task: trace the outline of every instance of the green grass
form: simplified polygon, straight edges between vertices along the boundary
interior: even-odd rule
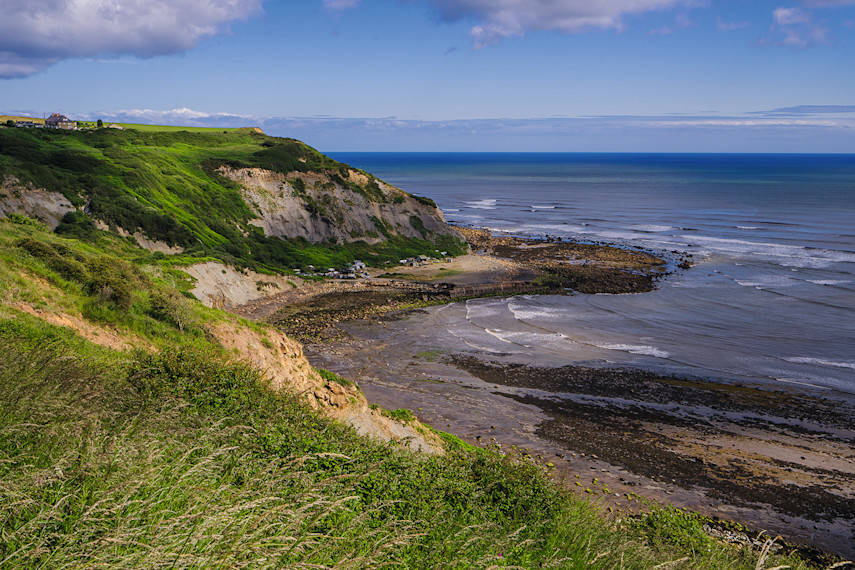
[[[606,522],[599,510],[552,483],[539,467],[468,446],[447,435],[449,453],[444,457],[417,454],[361,437],[348,427],[321,417],[288,395],[272,393],[263,387],[260,373],[243,364],[230,362],[216,350],[187,347],[155,354],[141,352],[121,360],[58,329],[26,319],[0,320],[0,534],[0,565],[5,568],[136,567],[370,568],[384,565],[393,568],[649,568],[675,561],[669,568],[756,568],[758,553],[730,549],[686,533],[680,518],[675,525],[668,510],[643,529]]]
[[[135,123],[113,123],[105,120],[104,125],[116,124],[126,129],[133,129],[141,131],[164,132],[181,132],[179,131],[202,133],[214,133],[233,132],[248,129],[246,128],[228,128],[206,127],[178,126],[141,124]]]

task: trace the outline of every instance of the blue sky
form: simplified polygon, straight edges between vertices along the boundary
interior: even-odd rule
[[[4,18],[0,20],[0,113],[41,115],[59,111],[73,118],[212,126],[260,126],[269,134],[299,138],[322,150],[717,152],[855,152],[855,0],[100,0],[4,0]]]

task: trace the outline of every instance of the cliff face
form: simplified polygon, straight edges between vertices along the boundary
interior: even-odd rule
[[[66,213],[75,209],[72,205],[62,194],[35,187],[30,183],[22,183],[15,176],[6,175],[0,181],[0,215],[5,216],[12,213],[20,214],[41,220],[51,229],[55,228]]]
[[[372,244],[382,241],[388,233],[412,238],[427,239],[436,234],[455,234],[447,225],[441,211],[429,202],[412,196],[384,182],[376,180],[371,197],[352,188],[363,188],[371,182],[366,175],[351,169],[344,184],[325,173],[306,173],[294,172],[283,174],[257,168],[236,168],[222,167],[217,171],[240,185],[242,196],[259,218],[249,222],[262,228],[266,236],[301,237],[311,242],[346,241],[362,240]]]

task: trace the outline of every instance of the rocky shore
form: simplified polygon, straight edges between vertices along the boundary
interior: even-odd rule
[[[408,408],[423,421],[475,444],[540,462],[571,487],[609,507],[617,518],[644,511],[644,499],[689,508],[709,517],[712,528],[728,529],[731,521],[745,526],[737,535],[752,538],[762,531],[799,546],[823,568],[835,560],[831,554],[855,559],[855,445],[855,403],[851,398],[805,393],[793,388],[729,383],[698,378],[667,377],[636,369],[579,367],[544,368],[462,347],[459,351],[438,350],[432,318],[442,307],[390,312],[384,318],[339,323],[342,334],[336,341],[305,345],[311,363],[331,369],[359,383],[369,400],[389,409]]]
[[[297,289],[246,303],[235,310],[244,317],[272,322],[301,342],[335,339],[341,335],[333,329],[341,321],[376,318],[398,309],[423,307],[476,297],[503,296],[525,293],[560,293],[568,289],[585,293],[634,293],[652,290],[656,282],[675,267],[665,258],[643,250],[621,248],[610,245],[492,235],[489,231],[457,227],[457,231],[466,238],[473,253],[441,266],[397,267],[392,271],[374,271],[371,281],[305,283]]]
[[[655,287],[656,281],[668,273],[668,263],[664,257],[636,248],[617,247],[609,244],[597,244],[550,238],[540,239],[510,236],[494,236],[488,231],[469,228],[457,228],[473,249],[498,258],[506,259],[536,272],[557,277],[561,286],[584,293],[634,293],[650,291]],[[688,260],[683,256],[677,263],[687,267]]]

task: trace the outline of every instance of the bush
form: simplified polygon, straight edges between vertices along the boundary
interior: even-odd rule
[[[416,421],[417,418],[415,416],[409,409],[396,409],[398,410],[384,411],[384,415],[392,419],[399,421],[403,423],[410,423]]]
[[[189,300],[176,290],[157,290],[151,294],[149,313],[152,317],[160,321],[175,326],[182,332],[186,329],[194,325],[196,321],[195,314]]]
[[[181,398],[198,407],[209,409],[222,409],[237,405],[246,405],[260,398],[263,392],[261,373],[243,362],[232,363],[224,360],[211,350],[181,347],[176,350],[164,351],[157,353],[138,352],[128,371],[128,379],[132,386],[143,395],[152,398],[167,396]]]
[[[126,261],[109,256],[102,256],[88,261],[87,266],[90,276],[85,285],[86,293],[104,303],[114,303],[118,309],[125,311],[129,310],[133,303],[133,293],[136,286],[148,286],[148,280],[137,268]]]
[[[705,551],[713,541],[704,530],[698,514],[667,506],[659,508],[655,508],[649,512],[636,518],[628,519],[630,525],[644,535],[652,546],[660,548],[671,548],[676,545],[687,551],[700,552]]]
[[[437,208],[435,201],[426,197],[412,195],[412,197],[418,202],[423,205],[429,206],[435,208]]]
[[[86,241],[93,241],[97,235],[98,231],[91,217],[81,211],[75,210],[65,214],[54,231],[59,235],[76,238]]]
[[[415,215],[411,215],[409,219],[411,226],[415,229],[421,234],[423,238],[427,238],[429,233],[425,226],[423,221],[420,217]]]
[[[558,289],[564,287],[564,279],[559,275],[550,273],[536,277],[532,282],[535,286],[552,289]]]
[[[321,368],[316,369],[316,371],[325,381],[337,383],[343,386],[355,386],[355,383],[335,373],[328,370]]]
[[[26,251],[34,257],[40,260],[50,269],[59,274],[62,278],[84,284],[89,280],[89,274],[87,268],[82,262],[84,258],[69,248],[61,245],[54,246],[32,238],[22,238],[15,243],[16,246]]]
[[[12,212],[6,214],[6,218],[13,224],[22,225],[33,227],[41,229],[44,229],[45,225],[40,221],[18,213]]]

